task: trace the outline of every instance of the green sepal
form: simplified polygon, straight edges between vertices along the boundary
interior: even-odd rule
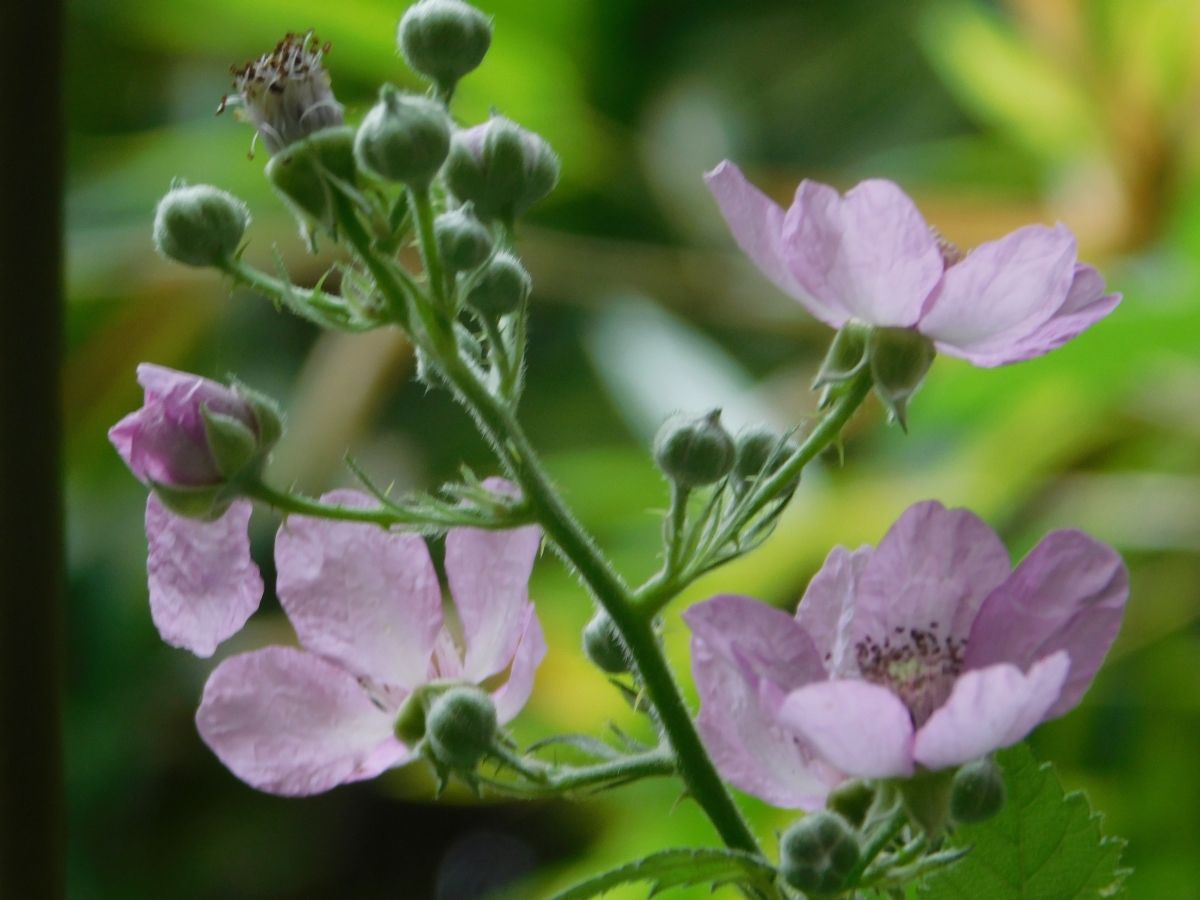
[[[844,782],[832,790],[826,799],[826,808],[838,813],[857,828],[861,828],[877,796],[876,784],[860,779],[854,779]]]
[[[274,447],[282,436],[284,429],[284,416],[276,400],[265,394],[251,388],[235,379],[231,386],[235,392],[249,403],[254,411],[258,427],[258,453],[263,456]]]
[[[426,733],[426,698],[419,690],[411,693],[405,699],[401,705],[394,724],[394,733],[399,740],[410,748],[415,748],[422,742]]]
[[[201,410],[209,452],[218,470],[227,478],[232,478],[245,469],[257,455],[259,449],[258,438],[247,426],[234,417],[214,412],[205,405],[201,405]]]
[[[357,186],[357,167],[354,155],[354,130],[347,127],[322,130],[285,148],[268,162],[265,173],[272,186],[289,207],[301,218],[303,224],[312,222],[333,236],[337,235],[336,186],[330,179]]]
[[[895,420],[907,431],[906,414],[907,402],[919,389],[936,355],[936,350],[931,340],[912,328],[881,328],[872,329],[867,346],[867,355],[876,392]]]
[[[931,771],[919,768],[911,778],[894,781],[894,785],[899,791],[911,820],[920,826],[932,841],[942,835],[948,823],[951,791],[956,770],[950,769]]]
[[[180,516],[207,521],[213,521],[221,517],[229,508],[230,502],[225,496],[225,485],[197,487],[173,487],[148,479],[148,485],[168,509]]]
[[[868,341],[872,333],[871,326],[852,318],[837,333],[824,360],[813,385],[813,390],[833,385],[839,385],[849,381],[862,370],[867,363],[867,353]]]

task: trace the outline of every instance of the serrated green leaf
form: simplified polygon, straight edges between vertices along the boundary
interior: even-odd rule
[[[656,853],[589,879],[555,896],[552,900],[588,900],[620,886],[640,882],[651,882],[650,897],[672,888],[703,884],[717,886],[733,883],[770,887],[775,881],[775,870],[762,859],[737,851],[716,849],[673,849]]]
[[[1120,895],[1127,871],[1119,866],[1124,840],[1102,835],[1099,816],[1093,813],[1086,797],[1079,791],[1066,796],[1051,764],[1038,764],[1027,747],[1023,744],[997,753],[996,758],[1004,770],[1009,800],[1000,814],[989,822],[957,829],[947,844],[974,848],[961,862],[934,878],[917,895],[924,900],[1097,900]]]

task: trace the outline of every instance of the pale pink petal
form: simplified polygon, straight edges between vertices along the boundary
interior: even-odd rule
[[[992,528],[966,509],[947,509],[936,501],[925,501],[909,507],[888,531],[866,565],[859,579],[851,638],[853,646],[870,639],[876,643],[909,641],[913,629],[934,635],[943,645],[949,637],[962,642],[968,635],[977,612],[987,595],[1004,581],[1011,569],[1007,551]]]
[[[145,522],[149,548],[147,563],[151,616],[164,641],[203,657],[211,656],[219,643],[238,632],[258,607],[263,593],[263,580],[251,558],[248,525],[253,505],[245,499],[235,500],[218,520],[204,521],[182,517],[166,509],[153,492],[147,499]]]
[[[884,687],[857,679],[844,679],[809,684],[789,693],[778,712],[779,721],[809,743],[821,757],[834,767],[852,776],[868,778],[886,778],[912,775],[913,726],[909,710],[896,695]]]
[[[841,546],[835,547],[828,555],[822,567],[811,580],[797,610],[795,619],[812,639],[827,671],[832,675],[844,674],[847,668],[846,660],[850,642],[858,580],[875,548],[865,545],[853,552]]]
[[[541,542],[541,530],[537,525],[501,531],[461,528],[451,529],[446,538],[445,567],[450,589],[462,628],[466,651],[462,677],[477,683],[505,669],[511,662],[521,635],[529,601],[528,582]]]
[[[1066,651],[1059,651],[1033,664],[1027,675],[1014,665],[1003,663],[967,672],[959,677],[947,702],[935,712],[916,734],[913,753],[917,762],[929,769],[936,770],[959,765],[1016,743],[1023,739],[1042,721],[1058,697],[1071,665]]]
[[[1061,224],[1052,229],[1039,225],[1026,226],[998,240],[978,246],[961,262],[946,270],[941,289],[922,318],[917,329],[935,341],[939,350],[951,355],[984,357],[1008,352],[1012,346],[1048,321],[1064,304],[1074,280],[1077,250],[1076,241],[1070,230]]]
[[[836,253],[822,263],[805,253],[803,248],[793,243],[793,248],[803,254],[807,264],[797,272],[801,284],[808,286],[808,272],[815,276],[824,268],[819,282],[857,318],[873,325],[908,327],[916,324],[926,301],[941,279],[944,268],[943,258],[931,230],[914,203],[894,182],[872,178],[859,184],[845,195],[840,208],[841,241]],[[795,236],[802,241],[803,229]]]
[[[1086,692],[1118,632],[1129,592],[1129,575],[1122,558],[1112,548],[1077,530],[1060,530],[1047,535],[1020,564],[1011,576],[986,599],[974,623],[964,662],[969,670],[1006,662],[1026,671],[1037,660],[1064,649],[1070,655],[1070,673],[1048,716],[1054,718],[1072,709]]]
[[[392,716],[376,706],[352,673],[315,655],[294,648],[275,646],[224,660],[209,677],[196,719],[201,738],[237,777],[262,791],[289,796],[316,794],[346,782],[372,777],[410,757],[407,749],[394,737]]]
[[[951,355],[959,356],[977,366],[988,368],[1036,358],[1062,346],[1111,313],[1121,302],[1121,295],[1117,293],[1104,294],[1105,282],[1099,272],[1091,266],[1077,264],[1071,289],[1062,306],[1050,319],[1027,336],[996,351],[977,353],[947,349]]]
[[[724,161],[704,177],[714,196],[738,245],[763,273],[783,291],[800,302],[814,317],[838,329],[851,316],[837,297],[816,298],[802,287],[793,271],[791,261],[795,253],[790,242],[785,244],[785,212],[776,203],[748,182],[738,167],[729,161]],[[837,192],[826,188],[837,202]]]
[[[375,525],[292,515],[283,522],[276,538],[277,593],[303,647],[341,664],[349,671],[387,685],[411,689],[426,680],[435,641],[442,624],[441,591],[425,543],[419,535],[389,531]],[[324,503],[348,506],[372,506],[375,501],[356,491],[338,491],[323,496]]]
[[[741,662],[711,645],[698,634],[693,634],[691,644],[692,672],[701,701],[697,725],[706,748],[722,776],[738,788],[778,807],[814,810],[821,808],[831,786],[841,778],[816,759],[812,749],[776,721],[771,704],[762,698],[760,688],[764,680]]]
[[[809,682],[822,680],[827,677],[821,655],[811,638],[787,613],[752,598],[736,595],[719,595],[689,607],[683,614],[683,618],[694,634],[725,659],[740,661],[759,677],[769,679],[786,692]]]
[[[522,631],[506,682],[492,693],[500,723],[504,724],[515,718],[528,700],[532,692],[536,671],[547,652],[545,637],[533,604],[529,603],[526,607]]]

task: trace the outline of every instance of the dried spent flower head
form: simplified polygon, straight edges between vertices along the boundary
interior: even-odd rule
[[[311,30],[302,35],[288,33],[271,52],[231,70],[235,77],[236,99],[223,98],[217,112],[221,113],[229,102],[238,103],[272,155],[316,132],[343,125],[343,107],[336,101],[330,86],[330,77],[322,62],[324,55],[330,51],[329,43],[321,44]]]

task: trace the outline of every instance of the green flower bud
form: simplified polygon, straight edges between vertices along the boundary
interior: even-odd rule
[[[778,470],[794,451],[796,446],[790,443],[779,449],[780,437],[769,428],[762,426],[747,430],[738,436],[736,444],[736,458],[734,467],[735,485],[739,490],[743,489],[760,476],[768,477]],[[783,493],[790,493],[799,485],[799,475],[787,485]]]
[[[610,674],[620,674],[630,671],[630,665],[628,651],[613,621],[606,611],[600,610],[583,630],[583,649],[589,660],[601,670]]]
[[[859,779],[854,779],[843,783],[831,791],[826,800],[826,808],[839,814],[856,827],[861,827],[876,796],[876,787],[869,782]]]
[[[250,214],[245,204],[230,194],[209,185],[174,186],[158,203],[153,229],[153,239],[158,252],[164,256],[191,266],[218,266],[232,258],[238,249],[250,220]]]
[[[370,110],[360,125],[354,144],[354,152],[360,166],[381,178],[406,184],[415,192],[425,191],[446,159],[449,150],[451,122],[442,105],[426,97],[403,94],[390,84],[381,88],[379,102]]]
[[[444,94],[450,94],[458,80],[479,66],[489,49],[492,36],[492,20],[479,10],[460,0],[421,0],[406,11],[400,21],[397,40],[403,55],[413,70],[435,81]]]
[[[988,757],[963,765],[955,775],[951,788],[950,803],[950,815],[956,821],[963,824],[971,824],[983,822],[997,815],[1005,805],[1007,794],[1002,771],[992,758]]]
[[[547,195],[557,183],[560,167],[558,159],[546,141],[502,116],[495,116],[484,124],[455,133],[445,171],[447,184],[458,199],[474,203],[476,214],[485,221],[498,218],[509,222]]]
[[[492,235],[465,207],[437,216],[434,222],[434,233],[440,257],[448,269],[453,272],[469,271],[477,268],[487,260],[492,250]]]
[[[532,282],[529,275],[516,257],[504,250],[495,254],[475,280],[466,297],[466,302],[480,314],[491,319],[517,312],[527,300],[532,290]]]
[[[780,840],[780,871],[785,881],[791,886],[808,894],[821,895],[837,894],[846,887],[848,878],[859,862],[861,852],[857,835],[849,823],[840,815],[827,811],[820,811],[799,819],[786,830]]]
[[[462,770],[472,770],[492,746],[498,727],[497,713],[491,697],[476,687],[456,687],[443,692],[431,705],[426,716],[426,730],[430,747],[438,761],[449,767]]]
[[[908,400],[918,390],[936,355],[936,350],[931,340],[913,329],[878,327],[872,330],[866,349],[876,392],[897,422],[906,430],[906,408]]]
[[[851,379],[860,372],[867,361],[867,344],[872,328],[861,321],[852,319],[838,331],[812,387],[816,389],[829,385],[840,385]]]
[[[728,475],[734,466],[736,449],[733,439],[720,423],[720,409],[706,416],[698,418],[676,416],[666,422],[659,431],[654,443],[654,458],[660,469],[679,486],[688,489],[700,487],[716,482]]]
[[[357,183],[357,171],[353,151],[353,131],[348,128],[330,128],[315,133],[305,139],[286,146],[267,163],[265,173],[273,188],[302,222],[312,221],[330,234],[335,234],[337,211],[335,200],[338,182],[354,187]]]

